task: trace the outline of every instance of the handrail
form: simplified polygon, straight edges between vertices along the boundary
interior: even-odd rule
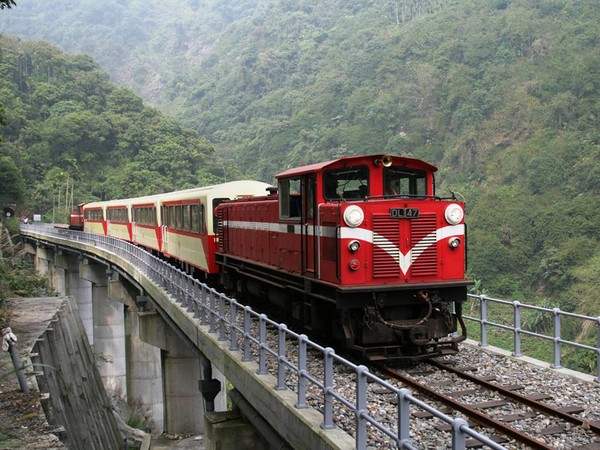
[[[341,357],[331,347],[323,347],[312,341],[304,334],[298,334],[288,329],[286,325],[278,323],[208,286],[139,247],[115,238],[65,229],[57,229],[46,226],[25,225],[21,229],[22,234],[31,239],[40,239],[27,232],[52,239],[71,240],[101,249],[114,255],[134,266],[153,283],[162,288],[173,300],[187,309],[190,319],[200,325],[209,326],[209,333],[218,334],[220,341],[229,341],[229,350],[237,350],[241,340],[243,348],[242,361],[258,360],[257,376],[268,374],[267,357],[274,359],[277,382],[275,389],[280,390],[294,389],[296,393],[296,408],[308,408],[308,393],[311,386],[320,392],[323,412],[322,430],[335,428],[334,417],[342,409],[348,410],[355,418],[355,447],[359,450],[366,450],[369,434],[376,430],[394,442],[398,449],[415,449],[410,434],[411,407],[423,409],[451,426],[452,449],[465,450],[467,436],[477,439],[490,448],[501,450],[505,448],[472,429],[464,419],[450,417],[416,397],[407,389],[394,386],[369,371],[367,367],[355,364]],[[386,420],[386,424],[379,422],[368,410],[368,386],[373,383],[398,398],[397,420]],[[334,384],[335,365],[343,366],[345,372],[355,373],[354,393],[356,398],[349,398],[339,391]],[[307,354],[309,350],[322,355],[323,380],[315,375],[308,364]],[[297,360],[291,360],[288,350],[287,342],[296,342],[298,349]],[[267,338],[267,326],[277,331],[277,343],[272,347]],[[295,386],[288,386],[289,380],[291,374],[296,378]],[[251,348],[257,349],[257,356],[252,355]]]
[[[547,308],[539,306],[524,304],[518,301],[508,301],[489,297],[483,294],[479,295],[468,294],[469,298],[479,300],[479,318],[463,315],[464,319],[479,323],[480,329],[480,346],[487,348],[489,327],[502,329],[513,333],[513,356],[518,357],[524,356],[522,351],[521,342],[522,335],[538,337],[544,340],[552,341],[553,345],[551,368],[561,369],[561,344],[590,351],[596,355],[596,371],[595,382],[600,382],[600,316],[596,317],[563,311],[559,308]],[[597,343],[596,347],[565,339],[562,335],[562,317],[568,317],[590,322],[596,325]],[[522,324],[523,311],[527,310],[537,311],[543,314],[551,314],[553,335],[540,333],[523,329]],[[512,307],[512,326],[489,320],[489,303]]]

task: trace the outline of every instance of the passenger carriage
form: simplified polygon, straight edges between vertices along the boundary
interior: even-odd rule
[[[214,209],[223,201],[252,196],[265,196],[269,184],[256,181],[242,180],[187,190],[128,199],[94,202],[83,205],[84,231],[120,238],[152,250],[175,260],[191,272],[195,268],[205,275],[217,273],[218,269],[214,260],[216,244]]]
[[[164,194],[149,196],[131,199],[130,203],[131,207],[132,227],[132,241],[136,244],[157,252],[162,252],[162,225],[160,203],[160,199]]]
[[[213,274],[219,272],[215,262],[215,254],[217,243],[216,223],[214,213],[216,207],[222,202],[234,199],[265,195],[270,184],[256,181],[243,180],[160,195],[159,201],[162,219],[160,225],[161,252],[168,257],[174,258],[184,263],[199,269],[206,274]]]

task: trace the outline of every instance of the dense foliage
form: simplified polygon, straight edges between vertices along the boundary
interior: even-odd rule
[[[19,223],[16,218],[0,220],[0,330],[7,325],[7,316],[9,312],[4,307],[4,303],[7,298],[19,296],[33,297],[55,295],[48,278],[35,273],[31,258],[24,257],[19,236]]]
[[[73,202],[148,194],[211,183],[220,179],[222,168],[215,169],[210,156],[214,150],[207,141],[143,104],[142,100],[126,89],[114,86],[91,59],[85,56],[68,56],[42,42],[22,42],[0,34],[0,100],[4,107],[4,126],[0,126],[0,131],[4,139],[0,144],[0,205],[19,204],[21,213],[42,213],[55,221],[64,220],[64,211],[72,206]]]
[[[600,2],[560,0],[217,0],[67,1],[58,14],[53,4],[24,0],[0,18],[3,29],[19,35],[50,40],[68,50],[89,52],[117,79],[212,140],[222,172],[233,177],[236,169],[268,182],[282,168],[340,155],[383,151],[422,158],[439,166],[438,191],[458,190],[468,203],[470,272],[480,287],[497,296],[536,296],[543,302],[598,315],[594,294],[600,274],[600,195],[600,27]],[[40,98],[33,110],[48,115],[39,129],[23,129],[19,103],[14,98],[5,104],[9,127],[20,127],[22,148],[34,149],[40,163],[58,155],[45,140],[72,147],[60,169],[92,167],[91,158],[114,162],[149,165],[158,164],[167,178],[171,161],[145,151],[134,151],[141,135],[118,127],[119,121],[101,120],[106,112],[78,110],[80,99],[69,99],[72,103],[56,102],[44,109]],[[96,181],[86,180],[86,190],[97,197],[128,188],[111,168]],[[115,88],[103,103],[109,111],[120,106],[132,114],[133,95]],[[106,78],[90,67],[81,81],[88,102],[96,99],[92,84],[106,84]],[[144,175],[137,187],[161,188],[166,184],[160,176],[154,187]],[[62,138],[63,130],[86,130],[84,137]],[[29,161],[15,161],[30,181]],[[94,65],[88,58],[76,57],[69,64]],[[116,157],[99,149],[110,142]],[[13,85],[19,89],[19,70],[13,72]],[[53,91],[40,89],[39,95],[52,99]],[[41,69],[37,77],[55,75]]]

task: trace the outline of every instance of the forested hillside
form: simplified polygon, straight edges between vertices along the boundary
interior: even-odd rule
[[[470,273],[488,293],[516,298],[534,294],[542,302],[597,315],[596,287],[600,274],[600,98],[600,2],[565,0],[232,0],[69,1],[59,4],[20,0],[16,8],[0,13],[0,28],[24,37],[45,38],[70,51],[87,51],[113,76],[212,141],[222,170],[216,173],[235,178],[236,170],[266,181],[285,167],[340,155],[382,151],[422,158],[440,167],[438,190],[460,192],[468,204]],[[12,108],[3,100],[10,126],[14,126]]]
[[[15,203],[22,214],[42,213],[49,219],[64,220],[64,212],[69,203],[161,192],[213,182],[220,179],[223,169],[214,169],[211,156],[213,149],[208,141],[143,104],[142,100],[128,90],[109,83],[107,77],[88,56],[68,56],[47,44],[39,42],[23,42],[0,34],[0,101],[3,106],[4,126],[0,126],[0,205]]]

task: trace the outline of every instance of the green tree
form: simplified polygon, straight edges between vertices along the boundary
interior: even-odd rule
[[[25,184],[21,172],[10,156],[0,156],[0,207],[9,204],[20,204],[24,197],[25,191],[26,193]]]

